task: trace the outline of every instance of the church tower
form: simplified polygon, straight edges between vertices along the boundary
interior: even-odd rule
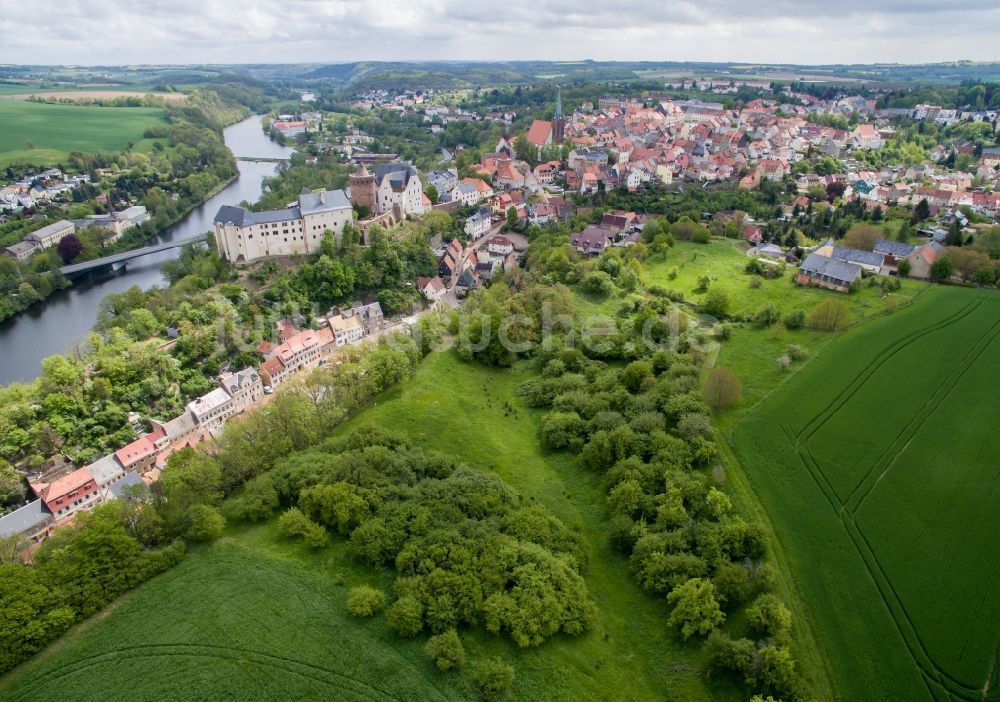
[[[362,206],[367,207],[372,215],[376,214],[376,194],[375,177],[369,173],[362,162],[356,172],[350,176],[351,194],[352,203],[357,206]]]
[[[565,134],[565,119],[563,115],[561,101],[561,87],[557,85],[557,94],[555,112],[554,118],[552,124],[552,142],[560,146],[563,143]]]

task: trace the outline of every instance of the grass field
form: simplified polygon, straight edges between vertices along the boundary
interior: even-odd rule
[[[53,105],[0,98],[0,121],[6,126],[0,133],[0,168],[21,161],[35,165],[52,165],[65,160],[71,151],[94,152],[124,149],[129,141],[137,142],[141,139],[145,129],[164,122],[164,111],[157,108],[114,108],[67,105]],[[26,148],[29,141],[35,148]]]
[[[198,699],[474,700],[463,677],[438,673],[421,651],[422,642],[401,642],[379,618],[363,622],[345,615],[346,589],[366,581],[390,589],[391,571],[377,573],[347,558],[341,539],[314,555],[277,538],[274,523],[228,530],[219,542],[191,553],[181,565],[127,595],[107,613],[80,626],[46,652],[0,681],[0,698],[17,702],[47,699],[56,692],[94,699]],[[668,605],[640,591],[623,557],[610,549],[603,487],[564,454],[541,454],[537,433],[540,411],[527,409],[512,393],[518,383],[534,374],[530,368],[495,370],[461,362],[449,351],[428,356],[414,378],[383,396],[338,431],[345,434],[363,423],[377,423],[420,440],[422,445],[450,453],[481,469],[494,470],[528,499],[541,502],[584,538],[590,558],[584,576],[599,609],[596,628],[581,637],[555,636],[539,648],[525,649],[481,631],[461,631],[470,659],[498,654],[515,664],[517,680],[509,700],[587,702],[594,700],[742,700],[740,692],[725,681],[700,674],[704,664],[697,647],[675,639],[666,624]]]
[[[821,354],[734,427],[735,449],[747,476],[768,511],[807,602],[841,700],[1000,700],[1000,671],[996,660],[1000,642],[1000,565],[996,540],[1000,529],[1000,473],[998,469],[1000,400],[993,382],[1000,359],[1000,295],[965,289],[933,288],[912,306],[849,331],[826,345]]]
[[[905,304],[927,284],[905,279],[900,291],[884,296],[880,288],[864,288],[849,295],[817,288],[796,287],[792,281],[794,267],[790,266],[782,277],[772,280],[761,279],[761,287],[750,288],[752,276],[743,272],[748,259],[744,252],[746,245],[739,240],[713,239],[708,245],[680,242],[664,257],[651,257],[645,262],[643,279],[646,284],[657,284],[682,291],[688,301],[698,302],[705,297],[703,292],[695,292],[700,277],[708,276],[710,280],[709,290],[715,288],[728,292],[733,315],[752,314],[769,302],[785,314],[797,309],[809,310],[820,302],[831,297],[848,302],[856,319],[870,317],[892,307]],[[676,268],[677,277],[671,281],[668,274]]]

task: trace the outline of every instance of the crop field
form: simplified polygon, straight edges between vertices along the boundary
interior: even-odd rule
[[[122,97],[157,97],[167,101],[177,102],[187,100],[187,95],[180,93],[128,90],[91,89],[93,90],[67,90],[63,91],[41,90],[33,92],[11,93],[3,95],[8,99],[25,100],[35,96],[82,102],[111,99]]]
[[[759,278],[761,285],[757,288],[750,288],[750,282],[754,277],[744,271],[748,259],[744,252],[746,246],[742,241],[713,238],[708,245],[681,241],[663,257],[651,256],[644,264],[643,281],[647,284],[657,284],[683,292],[686,300],[698,302],[704,298],[706,292],[698,290],[700,276],[709,277],[709,289],[722,289],[729,295],[732,314],[753,314],[767,303],[771,303],[783,314],[799,309],[807,311],[823,300],[832,298],[842,300],[849,305],[856,319],[865,318],[904,304],[912,299],[927,284],[905,279],[899,291],[884,295],[879,287],[865,288],[848,295],[818,288],[796,287],[792,281],[795,267],[789,266],[782,277],[771,280]],[[675,271],[677,276],[671,280],[670,275]]]
[[[179,566],[143,585],[105,612],[80,625],[42,654],[0,679],[0,699],[21,702],[48,700],[57,693],[77,698],[146,700],[299,699],[451,701],[477,699],[464,676],[438,672],[422,651],[424,637],[405,642],[392,633],[381,617],[361,621],[346,615],[347,589],[369,583],[390,591],[393,571],[375,571],[350,559],[341,537],[316,553],[279,537],[274,521],[251,527],[230,527],[214,544],[193,550]],[[498,654],[515,665],[516,678],[507,702],[549,701],[742,700],[739,690],[723,679],[703,676],[704,660],[697,644],[684,644],[666,625],[669,609],[664,601],[643,593],[630,574],[627,562],[609,543],[604,492],[599,477],[583,472],[567,455],[542,453],[537,433],[540,410],[530,410],[512,394],[516,385],[535,374],[529,367],[501,370],[463,363],[450,351],[430,355],[412,379],[383,395],[337,431],[344,434],[368,422],[409,434],[426,447],[448,452],[481,469],[496,471],[528,500],[541,502],[584,538],[590,559],[583,575],[599,610],[595,629],[579,637],[556,635],[538,648],[520,649],[511,642],[479,630],[460,630],[470,661]]]
[[[129,141],[138,142],[147,128],[164,122],[164,111],[157,108],[120,108],[46,104],[0,98],[0,121],[6,126],[0,133],[0,168],[15,162],[24,162],[34,165],[53,165],[65,160],[72,150],[88,153],[124,149]]]
[[[822,353],[734,427],[735,450],[750,481],[766,507],[799,583],[841,700],[1000,700],[1000,560],[997,548],[1000,531],[1000,437],[1000,401],[994,382],[1000,362],[1000,294],[966,289],[932,288],[910,307],[853,329],[822,348]]]

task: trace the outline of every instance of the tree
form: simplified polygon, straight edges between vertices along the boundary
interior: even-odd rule
[[[914,223],[919,223],[927,220],[930,216],[930,206],[927,199],[923,197],[914,208],[911,220]]]
[[[718,289],[712,289],[706,296],[700,307],[702,313],[718,319],[724,319],[727,317],[729,308],[729,297],[725,291]]]
[[[652,364],[647,360],[638,360],[629,364],[625,369],[622,378],[625,386],[632,394],[636,393],[640,390],[647,378],[652,378]]]
[[[423,619],[424,609],[421,601],[412,595],[404,595],[396,600],[389,608],[386,613],[386,621],[390,628],[404,638],[412,638],[421,632],[423,628]]]
[[[186,538],[195,541],[211,541],[220,536],[225,526],[225,518],[219,513],[217,509],[209,505],[195,504],[188,511],[189,525],[185,533]]]
[[[961,226],[957,218],[956,218],[950,226],[944,241],[945,245],[951,247],[961,247],[964,241]]]
[[[794,330],[802,328],[804,326],[806,319],[806,313],[802,310],[793,310],[784,317],[782,321],[785,327],[790,330]]]
[[[897,272],[900,277],[905,278],[909,276],[912,269],[912,265],[909,259],[904,258],[898,262],[897,267]]]
[[[884,238],[885,234],[882,228],[874,225],[858,223],[851,227],[845,235],[843,241],[844,246],[872,252],[877,241]]]
[[[514,682],[514,668],[499,657],[493,657],[481,661],[476,664],[473,676],[473,681],[477,691],[482,699],[486,702],[496,702],[502,698]]]
[[[70,263],[80,254],[84,246],[81,240],[74,234],[68,234],[61,239],[57,246],[57,252],[65,263]]]
[[[703,393],[705,400],[714,411],[737,404],[742,401],[742,389],[740,379],[727,367],[718,367],[711,370],[705,382]]]
[[[348,592],[347,603],[348,610],[354,617],[365,618],[373,616],[381,611],[385,607],[386,597],[382,590],[366,585],[362,585],[353,588]]]
[[[455,629],[449,629],[443,633],[429,638],[424,648],[425,653],[434,661],[439,670],[444,671],[464,667],[466,657],[465,650]]]
[[[808,313],[808,326],[812,329],[831,332],[843,329],[851,322],[852,316],[847,305],[839,301],[830,299],[820,303]]]
[[[935,260],[931,267],[930,271],[931,279],[937,282],[946,281],[950,279],[953,273],[953,264],[951,260],[948,256],[941,256]]]
[[[430,184],[425,188],[424,193],[432,204],[437,202],[439,198],[439,194],[437,188],[432,184]]]
[[[746,614],[748,622],[753,629],[760,633],[780,640],[786,638],[791,630],[791,614],[787,607],[773,594],[768,593],[760,595],[747,609]]]
[[[710,581],[700,578],[693,578],[671,590],[666,601],[675,606],[669,618],[669,624],[680,628],[684,640],[695,634],[705,635],[715,629],[725,621],[725,616],[715,599],[714,586]]]
[[[516,229],[519,223],[517,208],[513,206],[508,208],[506,215],[506,224],[509,229]]]
[[[615,288],[613,280],[609,274],[603,271],[591,271],[585,275],[580,284],[581,289],[590,294],[603,297],[609,295]]]

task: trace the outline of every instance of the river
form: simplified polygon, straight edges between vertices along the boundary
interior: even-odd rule
[[[95,276],[77,281],[73,287],[56,293],[13,318],[0,324],[0,386],[16,381],[28,381],[40,375],[40,361],[47,356],[66,352],[82,341],[95,324],[100,301],[106,294],[123,291],[136,284],[143,289],[166,284],[159,269],[163,263],[179,255],[180,249],[170,249],[130,260],[125,270],[112,275]],[[263,177],[274,175],[277,164],[269,162],[238,161],[239,177],[224,189],[188,214],[185,218],[151,241],[149,245],[190,237],[211,230],[214,217],[221,205],[256,201],[261,195]],[[224,129],[225,143],[237,157],[287,158],[292,150],[269,139],[261,127],[261,116],[255,116]]]

